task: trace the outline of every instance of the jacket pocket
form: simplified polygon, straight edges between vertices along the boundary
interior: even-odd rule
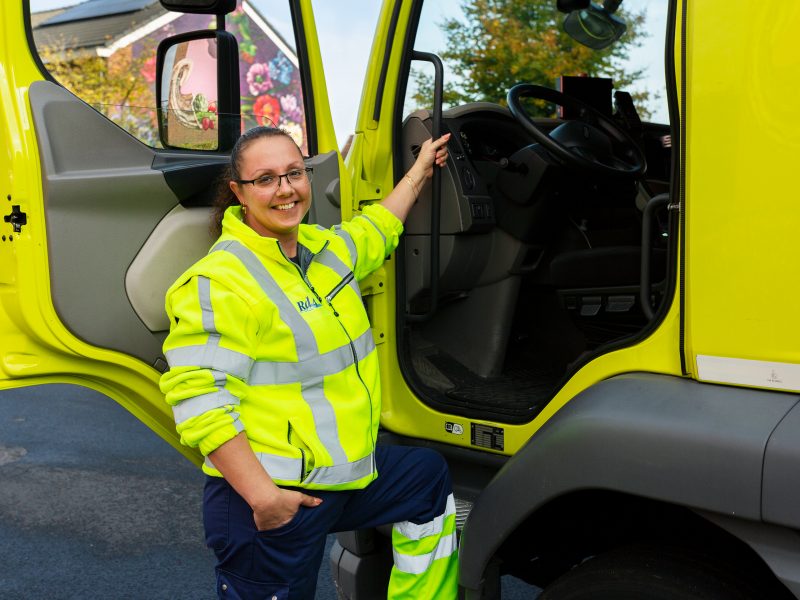
[[[227,600],[289,600],[289,584],[266,582],[259,582],[245,578],[223,570],[217,569],[217,593],[219,598]]]
[[[288,441],[290,445],[300,451],[302,459],[302,471],[300,481],[304,480],[314,467],[315,463],[314,454],[310,447],[306,444],[302,437],[298,432],[290,419],[288,425]]]

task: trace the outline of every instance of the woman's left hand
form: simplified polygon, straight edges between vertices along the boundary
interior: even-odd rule
[[[416,161],[408,173],[412,178],[417,186],[421,186],[424,181],[432,176],[434,164],[440,167],[445,166],[448,156],[448,151],[446,145],[450,138],[451,134],[447,133],[435,140],[429,139],[424,142],[421,147]]]

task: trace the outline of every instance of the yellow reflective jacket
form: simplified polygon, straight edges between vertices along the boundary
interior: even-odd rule
[[[163,346],[170,370],[161,377],[161,389],[173,410],[182,443],[199,448],[204,457],[242,431],[265,469],[277,484],[317,489],[361,489],[375,478],[374,449],[380,413],[379,370],[375,345],[357,282],[379,267],[397,244],[403,224],[381,205],[367,206],[362,215],[329,230],[318,226],[299,225],[298,266],[286,257],[276,239],[262,237],[241,221],[241,207],[228,208],[224,216],[221,236],[207,255],[186,271],[167,291],[166,306],[172,329]],[[202,469],[209,475],[222,476],[207,457]]]

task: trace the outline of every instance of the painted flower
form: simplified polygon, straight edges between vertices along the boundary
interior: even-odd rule
[[[282,129],[288,133],[299,147],[303,147],[303,130],[300,124],[293,121],[285,120],[281,120],[279,125],[281,129]]]
[[[152,56],[146,60],[140,70],[140,73],[143,77],[148,83],[153,83],[156,78],[156,57]]]
[[[253,111],[258,125],[276,126],[280,113],[280,105],[278,99],[271,95],[265,94],[257,98],[253,106]]]
[[[269,63],[269,73],[272,79],[277,81],[284,85],[288,85],[291,81],[294,67],[284,54],[277,54]]]
[[[250,92],[253,96],[257,96],[272,89],[273,85],[270,75],[270,69],[265,63],[254,63],[249,69],[247,73],[246,78]]]
[[[302,121],[302,112],[296,96],[292,94],[280,96],[280,101],[282,112],[287,118],[293,121]]]

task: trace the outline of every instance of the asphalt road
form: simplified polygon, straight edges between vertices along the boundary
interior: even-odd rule
[[[201,520],[202,473],[113,400],[79,386],[47,385],[0,392],[0,597],[6,600],[55,600],[79,598],[201,600],[214,598],[213,556],[204,544]],[[503,580],[503,600],[534,599],[535,589],[507,576]],[[330,575],[326,550],[315,600],[335,600],[336,596]]]

